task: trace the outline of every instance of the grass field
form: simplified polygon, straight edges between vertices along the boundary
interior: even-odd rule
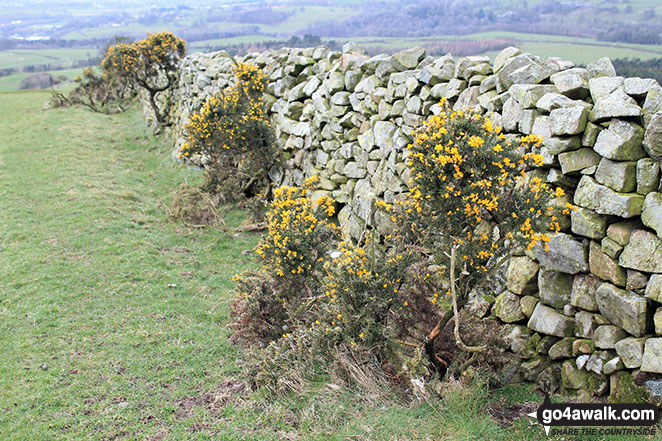
[[[200,172],[169,161],[170,144],[149,134],[138,108],[121,115],[106,116],[79,109],[40,110],[47,92],[0,93],[0,124],[4,139],[0,146],[0,361],[0,437],[3,441],[116,440],[445,440],[547,440],[541,428],[520,417],[509,427],[500,427],[486,408],[506,409],[514,403],[542,400],[530,387],[515,387],[488,392],[480,387],[450,388],[442,400],[404,402],[388,394],[375,396],[329,384],[322,376],[306,394],[274,396],[263,390],[240,389],[247,380],[241,372],[242,350],[229,343],[227,325],[233,286],[231,276],[253,265],[243,251],[252,249],[260,237],[233,232],[244,216],[241,211],[226,206],[227,229],[201,229],[170,221],[165,214],[174,188],[184,181],[194,184],[200,181]]]
[[[281,23],[273,25],[246,22],[244,23],[223,21],[209,22],[206,25],[209,31],[221,32],[246,26],[257,26],[260,32],[266,34],[280,34],[287,38],[298,31],[302,30],[317,21],[323,20],[342,19],[357,13],[356,9],[340,5],[338,6],[313,6],[291,7],[282,8],[283,11],[294,13]],[[84,28],[65,34],[62,38],[75,40],[93,38],[111,37],[119,34],[144,35],[148,32],[155,32],[165,30],[176,32],[178,28],[190,27],[196,19],[192,17],[166,23],[156,23],[152,25],[143,25],[136,23],[117,27],[111,26],[102,26],[94,28]]]
[[[32,74],[30,73],[19,73],[6,76],[0,77],[0,92],[5,92],[14,91],[18,90],[19,85],[21,81]],[[76,76],[81,74],[83,68],[75,68],[73,69],[66,69],[62,70],[50,71],[49,73],[55,77],[58,76],[65,76],[70,79],[72,79]]]
[[[206,48],[212,48],[222,46],[229,46],[247,43],[255,43],[271,41],[275,41],[279,38],[262,35],[247,35],[237,37],[225,38],[221,39],[205,40],[189,43],[187,47],[189,51],[198,51],[203,50]]]
[[[552,56],[563,57],[579,64],[586,64],[602,57],[619,58],[635,58],[646,59],[662,57],[662,45],[651,45],[616,43],[599,41],[595,39],[549,35],[494,31],[467,35],[458,37],[443,36],[414,38],[393,38],[369,37],[351,38],[367,48],[382,48],[392,51],[398,50],[418,45],[434,44],[454,41],[459,39],[470,40],[487,40],[506,39],[513,40],[515,45],[525,52],[545,57]],[[494,57],[497,52],[489,52],[484,54]]]
[[[85,60],[98,56],[98,49],[94,48],[66,48],[64,49],[40,49],[10,50],[0,51],[0,69],[13,68],[20,68],[30,65],[36,65],[51,64],[57,68],[71,67],[73,61]]]

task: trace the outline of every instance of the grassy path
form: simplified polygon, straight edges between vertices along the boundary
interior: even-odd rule
[[[179,181],[195,179],[192,172],[170,163],[167,148],[156,147],[137,112],[111,117],[75,109],[40,111],[46,93],[0,94],[0,345],[0,431],[2,440],[93,439],[142,439],[145,434],[160,432],[156,423],[170,420],[178,399],[220,383],[226,375],[236,370],[234,349],[228,344],[224,327],[232,275],[240,271],[248,259],[240,253],[253,247],[257,237],[236,237],[220,232],[190,230],[167,221],[162,204]]]
[[[167,219],[163,205],[181,181],[197,182],[199,173],[170,162],[167,142],[151,137],[138,110],[108,117],[79,109],[40,110],[48,93],[0,93],[0,441],[110,440],[420,440],[545,439],[542,430],[521,419],[508,429],[500,428],[484,409],[488,401],[520,402],[539,398],[524,387],[491,394],[459,390],[442,403],[407,403],[344,390],[322,378],[307,394],[272,398],[264,391],[238,393],[234,387],[241,378],[241,351],[228,342],[227,322],[232,289],[231,277],[252,264],[241,252],[253,248],[259,237],[220,231],[190,229]],[[236,210],[226,213],[229,226],[240,224],[242,214]]]

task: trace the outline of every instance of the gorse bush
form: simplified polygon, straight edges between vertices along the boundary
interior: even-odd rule
[[[451,112],[443,102],[442,111],[417,129],[409,149],[408,164],[411,174],[410,193],[393,204],[378,203],[395,224],[392,233],[380,239],[372,230],[359,245],[341,242],[337,227],[331,223],[335,203],[326,197],[314,202],[308,198],[314,181],[310,180],[301,188],[285,187],[277,190],[268,211],[269,231],[256,250],[265,265],[260,273],[249,273],[239,278],[235,330],[252,329],[263,344],[256,353],[258,377],[270,385],[291,387],[302,382],[302,371],[322,366],[332,373],[359,381],[374,377],[375,367],[396,372],[398,378],[420,375],[421,354],[427,355],[429,364],[443,375],[451,364],[463,370],[472,363],[497,370],[504,365],[503,349],[496,344],[488,348],[467,346],[459,336],[462,329],[469,344],[488,341],[482,336],[487,329],[492,338],[499,338],[497,322],[464,317],[465,324],[461,325],[459,310],[466,302],[469,292],[480,287],[511,254],[523,252],[523,247],[546,247],[551,234],[560,230],[559,217],[572,206],[558,207],[564,192],[545,183],[536,171],[543,158],[535,152],[542,140],[532,135],[520,138],[504,136],[486,116],[471,112]],[[443,335],[444,357],[433,348],[438,336]],[[372,373],[366,377],[356,374],[369,366]],[[445,325],[454,318],[453,331]]]
[[[331,220],[335,213],[334,202],[330,197],[322,197],[314,202],[309,196],[318,178],[308,178],[302,187],[280,187],[274,191],[274,199],[271,203],[267,215],[268,232],[255,250],[262,263],[262,269],[259,273],[250,272],[236,278],[242,311],[252,317],[256,327],[249,332],[263,339],[275,329],[277,333],[285,327],[293,326],[292,320],[300,314],[299,309],[303,300],[313,298],[322,284],[325,263],[330,260],[329,247],[340,239],[339,229]],[[268,285],[273,289],[265,289]]]
[[[168,31],[148,35],[146,39],[132,43],[128,37],[115,37],[110,45],[103,50],[103,59],[98,70],[86,68],[81,76],[75,77],[76,86],[68,96],[56,92],[53,98],[59,102],[85,106],[96,112],[113,113],[126,111],[141,89],[146,91],[157,125],[167,125],[167,118],[157,104],[157,95],[173,86],[178,78],[178,67],[180,59],[185,53],[185,42]]]
[[[408,146],[409,153],[408,164],[412,177],[409,197],[393,205],[382,203],[382,208],[391,214],[396,229],[392,236],[406,247],[418,247],[434,265],[431,278],[438,280],[436,290],[451,296],[453,309],[442,317],[426,338],[426,349],[434,364],[434,342],[451,318],[455,320],[454,332],[457,345],[466,352],[481,352],[485,347],[468,347],[461,341],[458,311],[467,300],[470,292],[484,285],[492,274],[514,253],[522,252],[522,246],[548,248],[549,234],[560,230],[559,218],[573,208],[569,205],[560,208],[556,201],[564,196],[563,190],[546,184],[534,171],[542,164],[543,157],[535,152],[543,140],[535,135],[507,138],[486,116],[470,111],[452,111],[442,101],[442,112],[428,119],[416,132],[414,142]]]
[[[251,344],[259,342],[255,358],[261,362],[254,367],[265,382],[275,385],[284,381],[296,384],[294,378],[308,367],[332,364],[339,352],[350,358],[342,358],[347,362],[352,359],[351,353],[356,352],[375,360],[384,361],[389,350],[388,321],[391,308],[396,304],[408,263],[404,256],[385,250],[373,239],[360,246],[343,243],[338,226],[334,224],[335,202],[327,196],[311,199],[317,178],[309,178],[302,187],[283,187],[276,189],[267,214],[268,232],[255,250],[263,265],[260,271],[248,272],[237,277],[237,297],[233,308],[235,339]],[[286,365],[290,366],[291,378],[283,373]]]
[[[158,32],[160,33],[149,34],[147,38],[133,43],[119,43],[108,48],[101,64],[104,73],[113,78],[118,78],[146,91],[157,125],[167,125],[167,115],[164,115],[157,102],[157,95],[171,88],[177,80],[179,62],[186,52],[186,45],[184,41],[169,32]]]
[[[335,213],[335,202],[329,196],[323,196],[313,202],[308,196],[318,179],[315,177],[307,179],[302,187],[280,187],[274,191],[274,197],[267,215],[268,234],[256,249],[256,253],[260,256],[266,269],[273,272],[276,276],[288,279],[293,275],[298,276],[292,281],[296,286],[296,280],[318,277],[324,261],[328,258],[329,244],[339,240],[339,229],[331,220]]]
[[[82,105],[96,112],[105,113],[116,113],[126,111],[137,95],[137,92],[133,84],[124,78],[114,75],[110,72],[103,70],[99,72],[91,67],[83,69],[82,75],[74,78],[76,86],[69,94],[68,99],[71,104]]]
[[[448,251],[454,246],[463,265],[472,270],[469,277],[481,279],[490,267],[489,262],[506,248],[514,249],[524,242],[530,247],[550,241],[548,233],[559,231],[558,212],[551,204],[551,199],[564,196],[563,190],[545,184],[540,177],[526,173],[542,164],[542,156],[532,152],[532,147],[539,147],[543,139],[534,135],[519,138],[515,143],[504,136],[487,117],[471,112],[450,112],[446,110],[426,121],[416,134],[414,142],[409,145],[409,163],[413,185],[409,196],[395,207],[401,228],[397,232],[406,236],[410,242],[446,251],[433,255],[441,260],[435,263],[449,265]],[[389,211],[392,205],[382,204]]]
[[[208,192],[225,194],[227,200],[231,200],[241,195],[252,196],[258,194],[268,196],[270,192],[269,171],[278,159],[278,152],[273,131],[265,114],[263,98],[265,79],[261,70],[252,64],[238,63],[234,70],[235,80],[233,86],[224,90],[222,94],[208,99],[198,113],[194,114],[185,128],[187,135],[187,142],[183,144],[179,156],[181,160],[199,156],[205,165],[206,179],[204,187]]]

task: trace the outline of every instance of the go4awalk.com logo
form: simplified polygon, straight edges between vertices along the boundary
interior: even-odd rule
[[[657,433],[656,426],[661,417],[660,409],[653,404],[641,403],[616,404],[594,403],[551,403],[548,395],[536,412],[527,415],[536,419],[544,428],[547,435],[567,435],[595,435],[602,436],[653,435]]]

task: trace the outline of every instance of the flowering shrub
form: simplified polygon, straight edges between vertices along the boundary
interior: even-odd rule
[[[267,219],[268,232],[258,245],[255,251],[264,266],[259,272],[248,272],[235,278],[238,293],[234,311],[238,321],[243,321],[244,325],[240,333],[253,335],[262,340],[268,340],[281,335],[283,329],[294,326],[293,322],[305,315],[301,307],[317,294],[322,283],[325,262],[331,259],[328,252],[340,237],[339,229],[331,220],[335,213],[334,201],[328,197],[322,197],[314,202],[309,196],[318,178],[308,178],[302,187],[280,187],[274,191],[274,200],[270,203]]]
[[[477,319],[464,312],[462,326],[459,311],[471,291],[479,287],[514,252],[522,252],[522,247],[547,246],[550,232],[560,231],[559,211],[571,209],[569,205],[559,210],[554,202],[563,196],[563,191],[546,184],[534,171],[542,162],[542,156],[531,152],[542,143],[540,137],[507,138],[484,116],[470,112],[446,110],[431,118],[415,132],[415,140],[409,147],[408,165],[412,176],[410,195],[393,204],[380,203],[396,226],[394,232],[382,240],[368,233],[366,241],[357,245],[340,243],[337,229],[330,221],[334,204],[327,197],[315,202],[306,197],[312,187],[309,181],[303,188],[278,188],[268,213],[269,231],[256,250],[265,264],[258,283],[255,274],[240,280],[236,313],[244,322],[271,323],[271,332],[258,353],[257,377],[269,384],[291,387],[302,382],[301,370],[323,366],[335,373],[339,367],[346,377],[363,378],[356,373],[377,366],[399,366],[398,377],[420,375],[422,353],[442,376],[451,365],[463,370],[472,363],[498,370],[507,360],[498,344],[499,324],[493,319]],[[460,336],[460,328],[468,343],[490,342],[490,348],[467,346]],[[442,356],[434,349],[434,341],[442,334]],[[445,326],[454,318],[454,327]],[[332,256],[326,252],[337,247]]]
[[[336,359],[340,351],[347,356],[360,353],[383,362],[390,349],[387,337],[389,316],[393,308],[402,306],[399,302],[399,293],[404,281],[411,254],[398,254],[395,249],[386,251],[374,240],[369,239],[361,246],[341,243],[339,228],[332,221],[335,214],[335,201],[325,196],[313,201],[310,196],[317,178],[309,178],[302,187],[283,187],[276,189],[267,214],[268,232],[255,250],[264,266],[260,272],[249,272],[237,277],[237,297],[233,308],[235,339],[266,344],[266,348],[258,347],[259,370],[265,381],[282,381],[284,365],[289,365],[296,373],[315,362],[326,364]]]
[[[420,248],[434,264],[431,279],[436,279],[435,295],[446,293],[451,297],[451,307],[425,338],[425,346],[431,362],[440,369],[441,363],[434,350],[434,341],[443,331],[447,322],[454,318],[454,342],[464,353],[485,352],[486,346],[471,347],[464,344],[460,336],[460,308],[466,303],[469,293],[487,283],[491,275],[514,253],[538,245],[548,250],[549,233],[560,231],[559,217],[573,207],[568,205],[559,209],[554,201],[564,196],[563,190],[546,184],[533,170],[542,164],[542,157],[534,152],[534,148],[540,146],[542,139],[534,135],[508,139],[487,117],[471,111],[452,111],[442,102],[442,112],[428,119],[415,133],[414,142],[408,146],[409,154],[408,164],[412,177],[409,197],[394,204],[380,204],[397,226],[392,238],[403,246]]]
[[[445,111],[430,118],[416,132],[414,142],[409,145],[409,165],[412,178],[410,196],[395,205],[380,203],[401,228],[397,232],[410,243],[430,248],[441,271],[450,267],[450,249],[455,248],[460,264],[465,270],[463,276],[470,284],[483,279],[504,252],[515,249],[523,243],[530,248],[539,243],[545,248],[550,238],[548,233],[560,231],[559,211],[550,203],[552,199],[564,196],[563,190],[548,185],[539,177],[526,172],[542,164],[542,156],[531,152],[531,148],[540,146],[542,139],[532,134],[514,141],[506,138],[488,118],[476,113],[459,111],[450,113],[445,106]]]
[[[102,69],[110,76],[121,79],[147,91],[157,125],[166,125],[166,118],[157,104],[156,95],[170,88],[177,80],[179,62],[186,52],[185,42],[169,32],[150,33],[146,39],[131,44],[121,43],[109,47],[101,64]]]
[[[106,71],[99,72],[89,66],[83,70],[82,75],[74,77],[75,88],[71,91],[66,99],[70,103],[76,105],[82,105],[96,112],[103,113],[116,113],[126,111],[136,96],[136,91],[132,84],[117,76],[113,75]]]
[[[287,279],[288,284],[296,283],[291,276],[296,274],[296,279],[317,278],[324,262],[328,257],[329,245],[339,240],[339,228],[330,220],[335,214],[335,202],[329,196],[323,196],[314,202],[308,196],[318,179],[314,177],[307,179],[302,187],[280,187],[274,191],[274,199],[267,214],[268,234],[257,247],[256,252],[262,259],[265,269],[278,277]]]
[[[205,185],[206,190],[212,193],[225,193],[227,200],[241,193],[251,196],[261,192],[269,193],[268,172],[277,160],[277,151],[274,135],[264,111],[263,95],[265,84],[263,72],[253,64],[239,62],[234,70],[235,82],[233,86],[223,91],[221,95],[209,98],[198,113],[194,114],[185,128],[187,133],[187,142],[181,146],[179,159],[187,159],[197,155],[204,159],[207,179]]]

